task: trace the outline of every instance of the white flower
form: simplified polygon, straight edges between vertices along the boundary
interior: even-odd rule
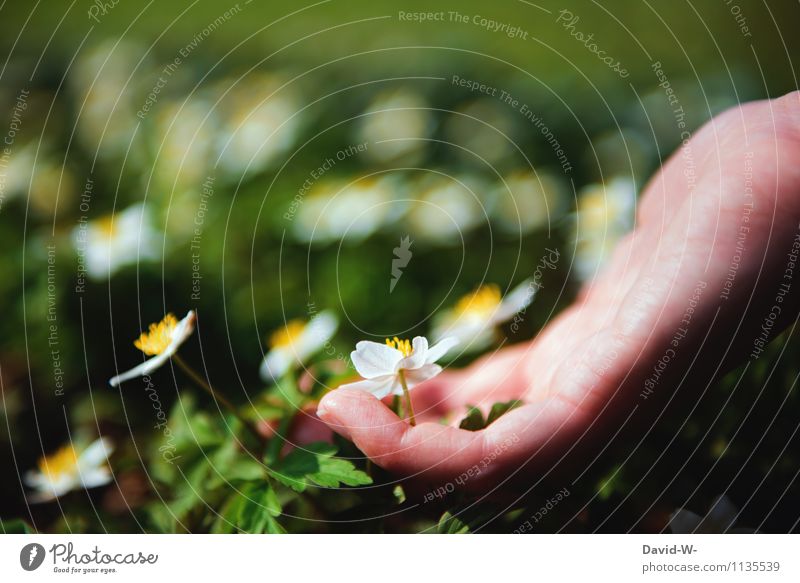
[[[214,106],[201,96],[193,95],[192,97],[164,104],[154,117],[153,131],[149,134],[152,150],[157,153],[153,175],[158,189],[175,194],[181,194],[188,191],[195,196],[195,185],[202,183],[209,172],[208,168],[213,165],[213,141],[218,135]],[[179,220],[185,223],[191,223],[180,215]],[[192,196],[192,202],[196,205],[196,197]]]
[[[81,104],[80,113],[76,120],[76,128],[88,151],[96,151],[98,156],[105,158],[131,153],[126,159],[128,163],[139,156],[139,147],[131,147],[131,142],[135,138],[140,121],[135,110],[143,104],[141,97],[153,88],[149,75],[152,63],[145,57],[148,53],[145,47],[127,40],[110,39],[78,54],[67,78],[76,104]]]
[[[447,141],[458,146],[452,150],[465,164],[473,164],[478,160],[490,167],[502,164],[517,154],[512,148],[516,141],[516,136],[523,128],[511,117],[509,109],[495,99],[489,98],[482,98],[461,105],[446,118],[444,128]]]
[[[506,322],[528,306],[533,300],[538,289],[532,280],[526,280],[504,297],[501,296],[500,288],[495,284],[483,285],[473,292],[459,299],[454,308],[443,312],[435,318],[433,337],[439,339],[451,336],[456,338],[464,346],[464,350],[472,352],[482,350],[494,340],[496,326]]]
[[[325,346],[333,336],[338,326],[338,320],[332,312],[326,311],[320,313],[307,322],[298,319],[288,322],[286,326],[273,333],[269,339],[270,351],[265,355],[260,368],[260,376],[266,382],[275,382],[295,367],[300,365]]]
[[[179,321],[171,314],[167,314],[161,322],[150,325],[148,332],[143,332],[133,344],[145,354],[154,356],[136,367],[109,380],[110,386],[117,386],[121,383],[132,378],[149,374],[161,366],[176,353],[178,349],[191,335],[195,329],[196,315],[194,311],[189,311],[185,317]]]
[[[217,140],[220,167],[238,180],[244,172],[254,173],[270,166],[294,144],[301,127],[302,111],[297,95],[281,76],[264,73],[253,73],[244,78],[224,80],[219,86],[222,93],[218,107],[222,121]]]
[[[733,526],[738,515],[738,510],[726,495],[720,495],[714,502],[706,515],[701,516],[685,509],[680,509],[671,514],[669,525],[672,532],[676,534],[713,534],[736,533],[753,533],[757,531],[751,529],[738,527],[734,528]]]
[[[343,385],[339,388],[355,389],[368,392],[380,399],[390,395],[402,395],[404,382],[408,390],[436,376],[442,371],[442,367],[434,363],[459,342],[454,338],[446,338],[429,348],[426,337],[416,336],[412,342],[395,338],[391,340],[387,339],[385,344],[369,341],[361,341],[356,346],[356,350],[351,353],[351,359],[357,371],[365,380]]]
[[[46,502],[57,498],[72,490],[102,486],[110,482],[112,477],[106,462],[113,449],[112,443],[106,438],[101,437],[80,452],[73,445],[66,445],[50,456],[42,457],[38,463],[38,470],[29,470],[24,477],[25,484],[36,491],[30,497],[31,502]]]
[[[455,246],[463,244],[464,234],[487,220],[488,214],[481,197],[488,189],[486,184],[481,180],[467,176],[446,179],[438,176],[434,178],[425,177],[413,188],[420,193],[417,197],[406,218],[412,231],[412,238],[416,237],[440,244]]]
[[[636,191],[634,182],[628,177],[618,177],[605,184],[594,184],[583,188],[579,194],[577,209],[575,216],[575,234],[576,246],[575,267],[578,278],[583,281],[592,277],[608,259],[621,238],[630,231],[634,223],[636,204]]]
[[[86,223],[79,224],[72,232],[73,243],[79,256],[83,257],[83,263],[89,276],[95,279],[107,278],[122,266],[146,260],[155,260],[161,256],[158,244],[159,234],[151,225],[150,216],[143,204],[136,204],[120,212]]]
[[[427,103],[422,97],[405,89],[384,91],[376,96],[359,122],[357,141],[369,143],[369,148],[363,155],[379,163],[402,162],[409,165],[421,159],[428,141],[426,140],[433,127],[432,117]]]
[[[554,226],[556,221],[562,216],[567,199],[561,182],[553,175],[537,171],[517,171],[496,184],[493,190],[492,219],[503,232],[516,235],[525,234],[535,230]]]
[[[396,182],[388,178],[363,178],[346,185],[333,181],[325,181],[316,186],[298,208],[294,231],[295,236],[301,241],[322,244],[340,240],[358,242],[367,238],[393,217],[393,211],[397,210],[392,202],[393,198],[392,193],[396,188]]]

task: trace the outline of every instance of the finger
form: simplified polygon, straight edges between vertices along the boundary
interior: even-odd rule
[[[483,433],[466,431],[433,423],[423,423],[414,427],[397,417],[387,406],[370,394],[346,389],[338,389],[326,395],[320,403],[317,414],[332,429],[344,437],[353,441],[359,449],[375,463],[388,471],[410,478],[423,478],[427,480],[447,480],[474,464],[483,457]]]
[[[422,420],[436,420],[447,417],[457,420],[463,417],[469,407],[475,406],[487,412],[493,404],[523,398],[528,387],[524,373],[524,366],[530,355],[530,343],[525,343],[501,350],[478,360],[466,369],[456,370],[451,369],[428,381],[417,386],[411,393],[412,400],[415,411]]]

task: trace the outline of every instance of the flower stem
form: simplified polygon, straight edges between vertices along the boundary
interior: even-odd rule
[[[175,363],[200,387],[210,395],[215,401],[219,403],[235,416],[251,434],[261,442],[265,441],[263,437],[249,421],[243,417],[236,407],[225,397],[213,389],[210,384],[179,356],[176,354],[171,357]]]
[[[398,375],[403,391],[406,403],[406,409],[409,417],[409,421],[411,426],[415,426],[416,422],[415,415],[409,391],[405,377],[405,371],[401,369],[398,373]]]

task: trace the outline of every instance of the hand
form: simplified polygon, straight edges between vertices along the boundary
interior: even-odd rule
[[[789,264],[789,255],[800,229],[800,92],[774,100],[745,104],[716,117],[682,146],[651,181],[640,200],[635,230],[620,244],[608,266],[582,289],[579,297],[531,342],[504,349],[460,371],[448,371],[412,391],[418,418],[428,421],[412,427],[369,393],[336,389],[322,399],[317,413],[333,430],[354,442],[374,463],[398,475],[434,486],[458,480],[465,489],[482,492],[509,479],[530,485],[553,472],[580,468],[624,426],[655,420],[677,393],[686,399],[704,392],[712,381],[751,354],[765,318],[776,308],[780,313],[768,339],[799,314],[800,264]],[[438,418],[462,418],[468,403],[487,407],[517,397],[527,404],[510,412],[482,431],[472,432],[435,422]],[[791,283],[791,292],[778,302],[780,283]]]

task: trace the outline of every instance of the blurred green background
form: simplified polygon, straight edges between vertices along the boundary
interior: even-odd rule
[[[743,101],[780,95],[798,87],[794,62],[800,54],[797,2],[384,2],[126,2],[112,3],[6,2],[0,11],[0,99],[5,137],[14,134],[0,168],[0,299],[6,311],[0,329],[4,425],[0,463],[9,477],[0,487],[0,518],[21,516],[44,528],[60,515],[56,508],[27,510],[17,475],[76,432],[107,433],[131,441],[153,439],[151,404],[138,390],[109,390],[107,378],[139,362],[131,340],[166,312],[199,311],[199,339],[185,351],[234,401],[243,402],[262,387],[257,372],[268,334],[289,320],[332,308],[342,316],[335,348],[346,355],[357,339],[425,334],[434,313],[486,281],[507,289],[529,277],[547,247],[563,252],[558,270],[548,274],[535,308],[509,341],[528,339],[592,277],[608,250],[596,248],[597,233],[576,233],[574,217],[582,198],[603,184],[638,190],[682,140],[675,116],[652,65],[659,61],[693,130],[722,109]],[[574,530],[652,530],[678,504],[700,510],[725,489],[744,509],[742,519],[780,532],[797,527],[796,360],[786,352],[773,375],[767,357],[748,373],[750,386],[707,395],[676,440],[671,426],[657,431],[618,472],[617,464],[628,456],[623,445],[612,449],[573,501],[600,493]],[[413,258],[392,292],[389,287],[393,250],[405,235],[413,240]],[[605,246],[629,228],[631,209],[625,206],[600,227]],[[584,33],[630,73],[623,79],[571,33]],[[167,368],[156,374],[165,408],[176,398],[176,383]],[[445,21],[407,22],[399,13],[442,11]],[[105,521],[121,531],[140,529],[130,514],[122,512]],[[514,39],[483,24],[484,19],[520,27]],[[477,92],[453,82],[453,76],[487,86]],[[526,108],[545,124],[551,136],[524,115]],[[572,29],[565,28],[563,9],[578,17]],[[450,21],[451,11],[467,16],[467,22]],[[111,236],[105,216],[118,221]],[[681,478],[663,490],[679,468]],[[88,501],[76,500],[76,517]],[[88,269],[84,286],[78,268]]]

